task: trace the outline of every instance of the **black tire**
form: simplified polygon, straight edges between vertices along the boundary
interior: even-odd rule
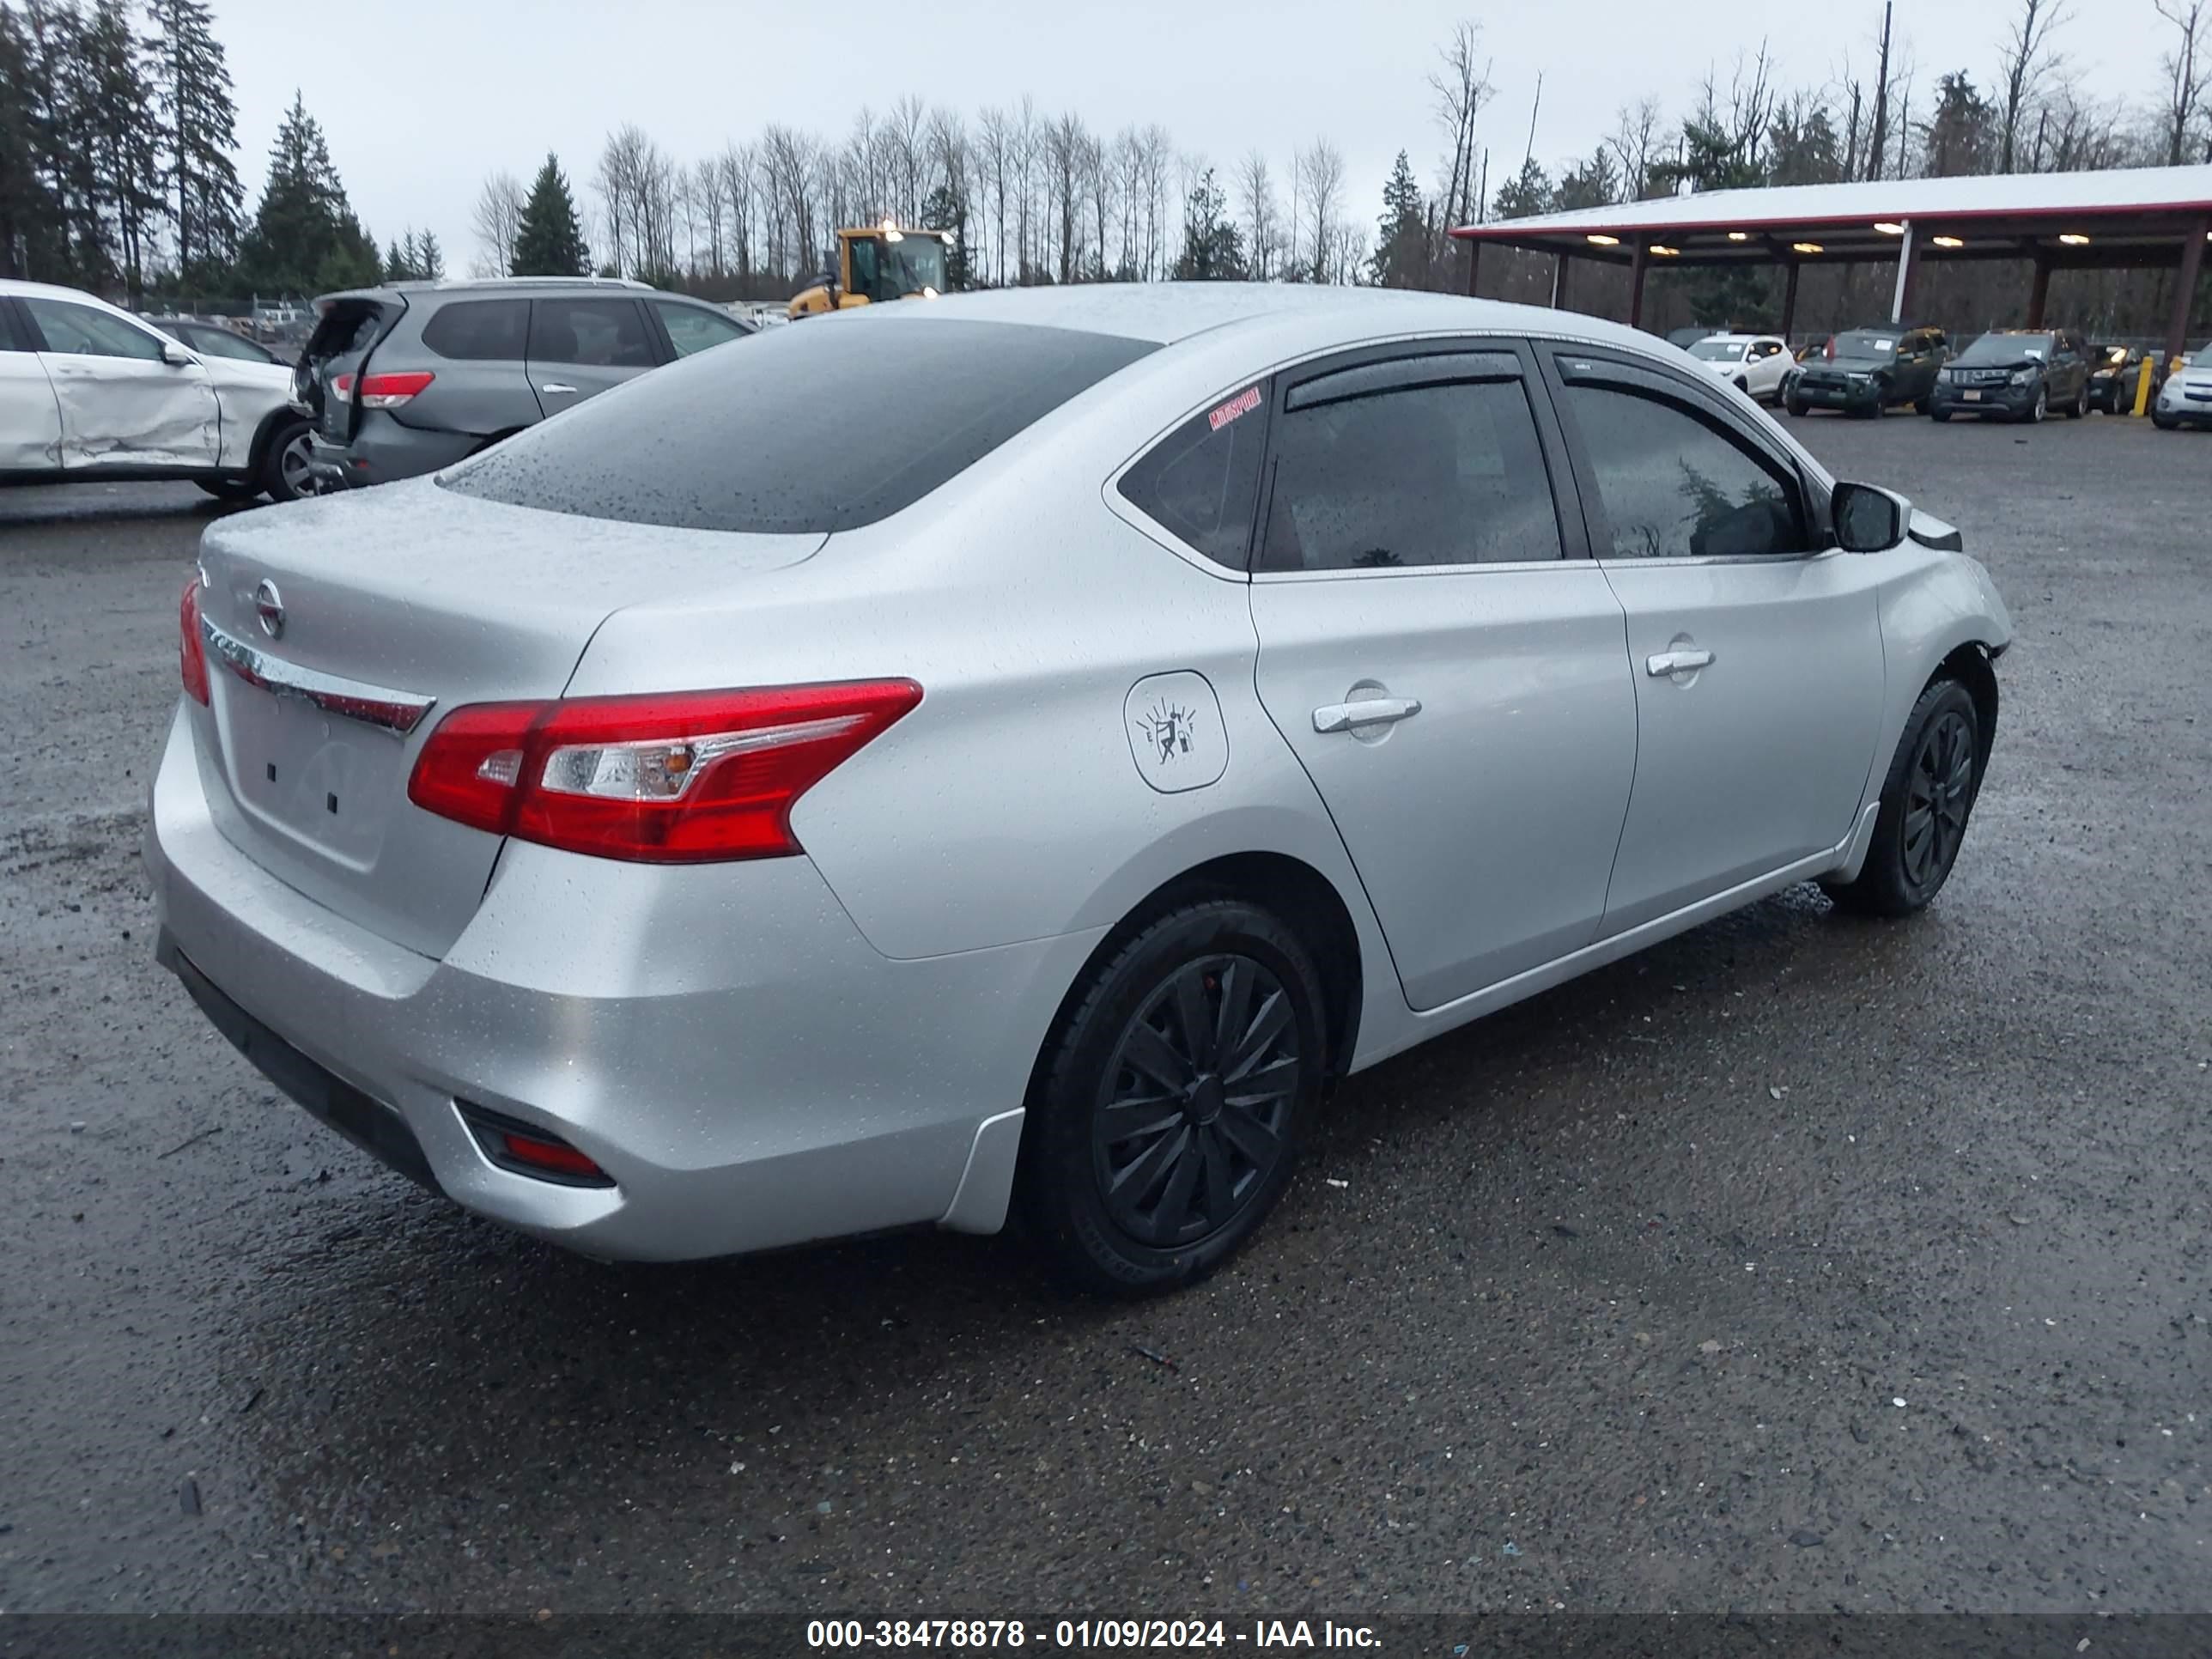
[[[1218,1267],[1261,1224],[1290,1182],[1300,1137],[1316,1110],[1327,1062],[1321,983],[1303,941],[1273,914],[1242,900],[1220,896],[1188,902],[1139,927],[1078,983],[1040,1057],[1030,1093],[1015,1194],[1024,1222],[1064,1275],[1083,1289],[1111,1295],[1142,1295],[1187,1285]],[[1225,1025],[1243,1027],[1231,1049],[1246,1091],[1228,1092],[1216,1060]]]
[[[1932,406],[1929,398],[1923,397],[1915,401],[1912,406],[1915,413],[1923,415],[1930,414]]]
[[[1908,718],[1882,789],[1877,821],[1864,865],[1855,880],[1827,888],[1837,905],[1858,913],[1892,918],[1908,915],[1925,907],[1942,889],[1954,866],[1978,789],[1982,769],[1978,713],[1970,692],[1957,681],[1944,678],[1929,685]]]
[[[2018,419],[2028,423],[2042,423],[2049,413],[2049,402],[2047,387],[2039,385],[2037,388],[2034,400],[2029,410],[2024,412]]]
[[[1931,419],[1939,423],[1949,422],[1952,418],[1952,411],[1942,406],[1931,405],[1928,411]]]
[[[2085,417],[2089,411],[2090,405],[2088,391],[2085,384],[2077,392],[2075,402],[2064,411],[2069,419],[2079,419]]]
[[[1784,405],[1788,414],[1793,417],[1802,417],[1808,413],[1808,405],[1799,398],[1793,396],[1786,398],[1784,401]]]
[[[2161,410],[2154,410],[2153,414],[2154,424],[2158,429],[2169,431],[2176,429],[2179,423],[2178,418],[2169,416]]]
[[[262,486],[257,479],[217,478],[200,478],[194,481],[205,493],[217,500],[228,503],[240,503],[251,501],[261,493]]]
[[[303,419],[281,422],[271,434],[264,449],[258,486],[273,502],[288,502],[317,492],[311,474],[305,470],[311,424]]]

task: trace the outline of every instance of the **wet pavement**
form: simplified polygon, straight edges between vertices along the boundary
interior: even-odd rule
[[[137,843],[145,772],[175,690],[174,602],[210,507],[191,489],[0,492],[0,716],[9,757],[0,858],[0,1609],[724,1609],[1275,1613],[1511,1609],[2188,1609],[2212,1606],[2212,1204],[2211,853],[2212,441],[2105,419],[2029,429],[1813,419],[1798,429],[1842,475],[1895,484],[1966,531],[2019,622],[1996,757],[1957,876],[1929,914],[1903,926],[1849,920],[1803,888],[1492,1018],[1350,1081],[1282,1210],[1229,1271],[1185,1296],[1136,1308],[1067,1301],[1005,1243],[927,1235],[680,1270],[598,1267],[471,1220],[383,1171],[274,1096],[155,968]]]

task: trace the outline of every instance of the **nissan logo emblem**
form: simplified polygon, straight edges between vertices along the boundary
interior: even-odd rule
[[[282,637],[287,615],[281,595],[274,582],[264,579],[258,586],[253,595],[253,605],[262,629],[271,640]]]

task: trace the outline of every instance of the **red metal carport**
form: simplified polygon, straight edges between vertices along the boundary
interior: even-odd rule
[[[1915,274],[1923,261],[2014,259],[2033,264],[2026,325],[2041,327],[2051,275],[2058,269],[2166,268],[2179,275],[2165,342],[2169,360],[2185,350],[2193,298],[2212,229],[2212,165],[2075,173],[1942,178],[1714,191],[1456,228],[1450,234],[1469,243],[1468,293],[1474,293],[1483,246],[1498,245],[1553,255],[1553,305],[1568,304],[1572,260],[1588,259],[1630,270],[1629,322],[1640,325],[1645,274],[1656,266],[1781,264],[1787,272],[1782,329],[1786,335],[1794,325],[1800,272],[1806,264],[1881,262],[1896,270],[1889,319],[1902,324],[1911,312]]]

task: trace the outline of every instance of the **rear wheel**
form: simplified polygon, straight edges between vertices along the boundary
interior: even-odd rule
[[[311,469],[311,428],[305,420],[284,423],[271,435],[264,456],[259,487],[276,503],[290,501],[317,492],[317,484]]]
[[[1865,914],[1899,918],[1924,908],[1942,889],[1954,866],[1978,792],[1981,772],[1978,710],[1967,690],[1955,680],[1942,679],[1927,688],[1911,712],[1883,787],[1877,821],[1864,866],[1853,882],[1828,888],[1838,906]]]
[[[1319,978],[1300,939],[1270,911],[1226,897],[1188,903],[1146,924],[1087,975],[1042,1054],[1029,1101],[1017,1194],[1025,1219],[1064,1273],[1088,1290],[1136,1295],[1184,1285],[1219,1265],[1255,1231],[1288,1185],[1299,1137],[1318,1103],[1326,1060]]]

